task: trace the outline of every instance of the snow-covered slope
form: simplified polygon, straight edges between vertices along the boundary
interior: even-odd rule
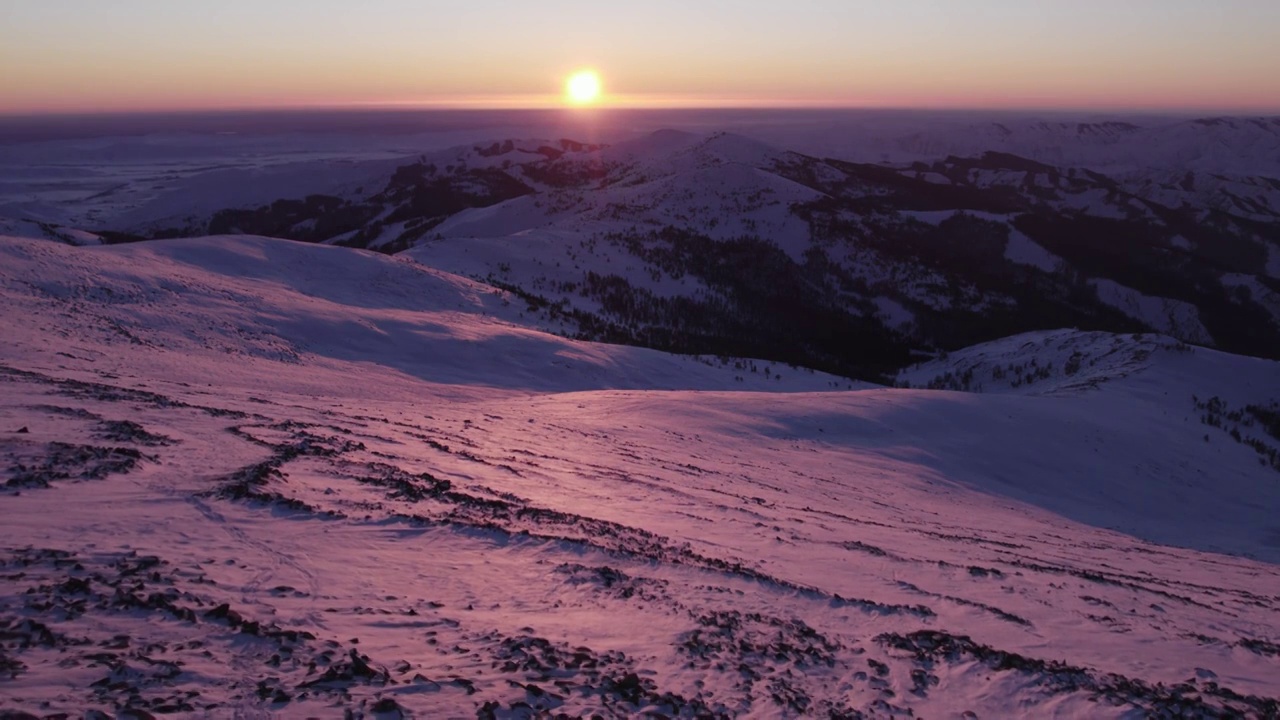
[[[0,217],[0,236],[15,236],[33,238],[43,238],[74,245],[94,245],[103,243],[101,237],[83,230],[30,220],[22,220],[4,217]]]
[[[43,330],[53,316],[66,325],[69,339],[62,352],[84,355],[117,370],[135,361],[104,352],[98,344],[120,340],[153,350],[148,361],[184,365],[196,358],[236,358],[245,383],[255,376],[248,368],[261,368],[270,384],[276,362],[332,371],[364,373],[373,393],[383,382],[413,377],[435,384],[462,386],[479,385],[532,391],[616,388],[813,390],[828,387],[837,379],[817,373],[795,371],[779,381],[747,373],[736,377],[715,367],[726,361],[678,357],[639,348],[578,342],[537,330],[533,314],[522,301],[492,287],[399,258],[369,252],[264,238],[237,236],[142,243],[83,250],[21,238],[0,238],[6,313],[10,353],[41,352],[48,341]]]
[[[1072,330],[1059,330],[1023,334],[967,348],[905,369],[898,375],[899,386],[988,393],[1044,395],[1072,394],[1091,389],[1127,387],[1131,380],[1157,378],[1171,389],[1181,386],[1230,398],[1233,403],[1264,402],[1280,392],[1275,362],[1234,356],[1188,345],[1170,337],[1147,334],[1123,335]]]
[[[0,240],[0,449],[7,487],[0,536],[0,687],[5,708],[41,713],[98,710],[233,714],[528,717],[544,711],[572,716],[1003,716],[1120,717],[1181,711],[1266,716],[1280,701],[1275,671],[1280,651],[1280,485],[1252,448],[1202,424],[1193,403],[1217,399],[1226,419],[1244,399],[1275,396],[1278,364],[1145,340],[1065,332],[1013,340],[946,360],[998,364],[1018,353],[1085,358],[1073,375],[1097,379],[1033,395],[871,388],[835,390],[832,378],[774,367],[768,376],[643,350],[569,341],[539,331],[516,298],[402,258],[259,238],[227,237],[91,248],[20,239]]]

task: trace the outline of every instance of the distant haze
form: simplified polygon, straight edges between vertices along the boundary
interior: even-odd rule
[[[651,0],[633,3],[545,0],[536,3],[493,0],[224,0],[217,2],[173,2],[169,0],[2,0],[0,12],[0,114],[289,107],[403,106],[490,108],[556,107],[564,78],[577,69],[594,68],[604,77],[607,105],[642,107],[841,107],[1074,109],[1112,111],[1280,112],[1280,1],[1258,0],[899,0],[893,3],[858,0]]]

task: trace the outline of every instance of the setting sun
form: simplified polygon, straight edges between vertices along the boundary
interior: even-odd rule
[[[575,73],[569,78],[566,84],[566,96],[569,103],[577,105],[587,105],[596,103],[600,99],[602,91],[602,85],[600,77],[594,70],[584,70]]]

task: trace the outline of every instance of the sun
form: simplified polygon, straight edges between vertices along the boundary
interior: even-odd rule
[[[566,98],[569,103],[575,105],[589,105],[594,104],[600,100],[602,93],[602,84],[599,74],[592,70],[582,70],[571,75],[566,82]]]

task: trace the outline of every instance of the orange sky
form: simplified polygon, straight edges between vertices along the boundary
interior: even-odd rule
[[[1255,0],[967,0],[900,0],[892,4],[854,0],[736,0],[653,0],[631,4],[553,0],[541,2],[367,0],[361,3],[332,0],[224,0],[218,3],[160,2],[156,0],[35,0],[5,3],[0,15],[0,113],[413,104],[453,107],[544,107],[560,104],[564,77],[583,66],[597,68],[605,80],[608,104],[627,106],[811,106],[1280,111],[1280,2]]]

